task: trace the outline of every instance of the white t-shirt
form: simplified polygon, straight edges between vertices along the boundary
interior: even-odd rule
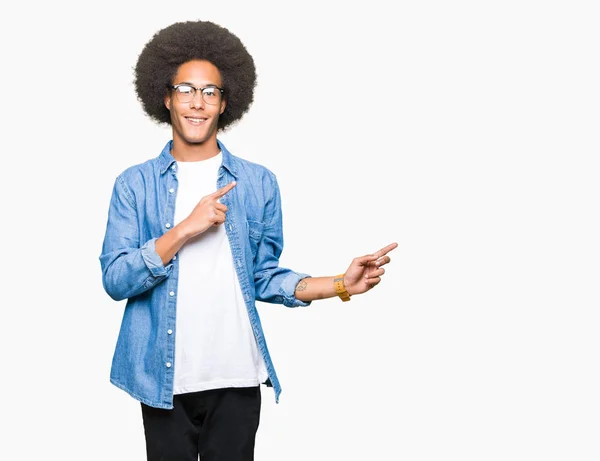
[[[174,394],[179,394],[226,387],[246,387],[255,386],[265,381],[268,376],[263,358],[258,349],[240,287],[224,225],[211,227],[203,233],[187,241],[178,252],[179,268],[177,295],[174,384]],[[217,190],[216,186],[219,168],[222,162],[222,153],[206,160],[190,162],[177,162],[178,187],[175,208],[175,224],[188,217],[201,198]]]

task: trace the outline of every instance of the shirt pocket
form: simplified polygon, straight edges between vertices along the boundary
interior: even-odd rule
[[[257,254],[259,244],[263,234],[265,223],[251,220],[247,220],[247,230],[253,259],[255,259]]]

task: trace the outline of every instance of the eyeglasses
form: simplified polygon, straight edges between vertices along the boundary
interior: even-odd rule
[[[200,91],[204,102],[210,105],[216,105],[220,103],[224,89],[214,86],[213,87],[197,88],[188,84],[180,84],[176,85],[167,85],[167,88],[175,90],[176,96],[179,102],[184,103],[191,102],[194,98],[197,91]]]

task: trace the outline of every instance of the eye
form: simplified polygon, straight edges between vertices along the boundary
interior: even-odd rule
[[[193,88],[191,86],[185,85],[181,85],[177,87],[177,91],[182,94],[188,94],[193,92]]]
[[[206,88],[203,92],[204,95],[207,96],[212,97],[216,96],[216,89],[212,88]]]

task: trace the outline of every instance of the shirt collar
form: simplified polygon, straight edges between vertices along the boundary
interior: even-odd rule
[[[159,157],[160,174],[164,174],[172,164],[176,161],[171,152],[173,141],[169,140],[163,149]],[[235,160],[233,156],[221,141],[217,139],[217,143],[222,153],[222,165],[235,177],[237,177],[237,170]]]

